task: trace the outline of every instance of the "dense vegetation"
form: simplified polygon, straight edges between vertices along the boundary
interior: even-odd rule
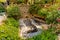
[[[0,25],[0,40],[18,40],[19,39],[18,32],[18,24],[16,20],[12,18],[8,18],[3,25]]]
[[[2,4],[0,2],[0,13],[3,12],[5,12],[6,11]]]
[[[17,4],[9,4],[11,5],[7,6],[7,12],[9,17],[12,17],[16,19],[19,19],[20,15],[20,12],[19,8]]]
[[[44,20],[46,22],[46,24],[59,24],[60,23],[60,20],[59,19],[60,19],[60,3],[59,3],[60,1],[59,0],[42,0],[40,1],[40,0],[35,0],[35,1],[32,1],[32,0],[30,1],[30,0],[10,0],[10,1],[6,2],[6,0],[0,0],[0,13],[2,13],[2,12],[6,12],[7,15],[7,20],[6,21],[4,21],[4,23],[2,25],[0,25],[0,40],[22,40],[21,38],[20,39],[18,34],[19,32],[18,32],[19,30],[18,31],[19,23],[18,20],[20,19],[21,16],[21,13],[20,12],[19,4],[26,4],[27,5],[28,4],[30,7],[29,7],[29,10],[28,10],[30,14],[36,14],[39,15],[39,16],[44,17]],[[31,38],[29,38],[25,40],[55,40],[57,37],[56,33],[53,33],[56,29],[53,28],[50,28],[48,30],[43,30],[42,33],[37,35],[38,35]],[[6,4],[6,5],[3,5],[3,4]],[[10,4],[8,5],[8,3]],[[7,4],[6,3],[7,3]]]
[[[56,19],[59,17],[60,13],[58,7],[59,9],[59,4],[55,4],[51,6],[47,7],[46,8],[35,4],[36,5],[31,6],[29,10],[30,13],[33,14],[37,14],[45,18],[46,22],[46,23],[50,24],[51,23],[57,23]]]

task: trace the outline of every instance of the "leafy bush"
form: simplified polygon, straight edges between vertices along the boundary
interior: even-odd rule
[[[5,22],[5,24],[16,27],[17,29],[19,25],[19,22],[13,18],[8,18]]]
[[[57,37],[56,33],[53,33],[54,30],[55,32],[55,28],[51,28],[49,29],[44,31],[43,29],[43,31],[41,34],[37,34],[39,35],[32,37],[34,38],[30,38],[27,40],[55,40]]]
[[[1,3],[0,5],[0,13],[3,12],[5,12],[5,9]]]
[[[56,23],[56,20],[59,15],[57,10],[52,10],[54,11],[48,12],[47,18],[46,16],[46,21],[48,24],[52,23]]]
[[[57,8],[59,8],[59,4],[53,4],[55,5],[51,5],[51,6],[47,8],[43,8],[39,10],[38,9],[38,14],[41,16],[45,17],[46,23],[50,24],[51,23],[57,23],[56,18],[57,20],[57,16],[58,18],[60,14],[60,10],[59,12],[60,9]],[[57,11],[57,9],[58,9],[58,10]]]
[[[43,9],[38,10],[38,14],[41,16],[46,17],[48,13],[48,12],[46,8],[41,8]]]
[[[18,40],[19,36],[18,38],[18,29],[12,26],[7,25],[3,25],[1,26],[0,27],[0,40]]]
[[[31,5],[29,9],[29,11],[31,14],[35,14],[39,12],[37,11],[41,8],[37,5]]]
[[[12,17],[16,19],[19,19],[21,15],[20,16],[20,11],[18,6],[16,5],[18,4],[12,4],[8,6],[7,5],[7,10],[8,16]]]
[[[17,22],[15,22],[15,20],[11,18],[8,18],[7,23],[6,23],[2,25],[0,25],[0,40],[19,40],[18,32],[18,28],[16,28],[17,24]],[[13,22],[14,22],[14,23],[13,24]]]

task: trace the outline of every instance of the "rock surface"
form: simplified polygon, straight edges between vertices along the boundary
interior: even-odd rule
[[[0,25],[3,24],[3,20],[4,22],[7,18],[7,15],[6,17],[5,12],[1,13],[0,14]]]
[[[26,38],[30,38],[39,34],[42,32],[42,24],[41,26],[42,23],[37,22],[33,19],[29,19],[25,18],[27,19],[21,19],[19,20],[20,24],[20,36]],[[47,28],[48,27],[44,28],[47,29]],[[43,25],[46,26],[48,25]]]

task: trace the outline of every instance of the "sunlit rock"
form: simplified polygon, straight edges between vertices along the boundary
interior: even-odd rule
[[[26,38],[30,38],[37,35],[43,31],[39,28],[37,28],[38,25],[34,22],[32,21],[34,20],[28,19],[21,19],[19,20],[20,24],[20,36]]]
[[[0,13],[0,26],[3,22],[3,20],[4,22],[7,18],[5,14],[5,12],[1,12],[3,13]]]

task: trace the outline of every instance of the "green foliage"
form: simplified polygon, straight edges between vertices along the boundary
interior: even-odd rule
[[[18,38],[18,29],[12,26],[7,25],[3,25],[1,26],[0,27],[0,40],[18,40],[19,36]]]
[[[59,4],[55,4],[50,6],[51,7],[45,8],[44,7],[42,8],[39,6],[35,4],[36,5],[32,5],[29,10],[30,13],[33,14],[37,14],[45,18],[46,22],[46,23],[50,24],[51,23],[57,23],[56,18],[57,20],[57,16],[58,18],[60,14],[60,11],[59,13],[57,9],[59,8]]]
[[[7,9],[8,16],[12,17],[16,19],[20,18],[21,14],[20,16],[20,11],[18,5],[16,4],[12,4],[8,6]]]
[[[5,12],[5,9],[1,3],[0,4],[0,13],[3,12]]]
[[[51,28],[49,29],[44,31],[43,29],[43,32],[41,34],[37,34],[39,35],[32,37],[34,38],[30,38],[27,40],[55,40],[57,37],[58,36],[54,33],[52,32],[55,31],[55,28]]]
[[[56,20],[59,15],[57,10],[52,10],[54,11],[48,12],[47,18],[46,16],[46,21],[48,24],[52,23],[56,23]]]
[[[46,15],[46,23],[50,24],[51,23],[57,23],[56,20],[58,16],[59,18],[60,13],[57,9],[59,8],[59,4],[53,4],[55,5],[50,5],[52,6],[48,7]],[[45,13],[44,10],[43,12]],[[45,10],[46,12],[46,9]]]
[[[51,23],[57,23],[56,19],[57,19],[58,16],[59,18],[60,13],[59,9],[57,8],[59,8],[59,4],[53,4],[55,5],[51,5],[51,6],[47,8],[43,8],[39,10],[38,9],[38,14],[41,16],[45,17],[46,23],[50,24]],[[57,10],[57,9],[58,9],[58,10]]]
[[[52,5],[47,9],[51,11],[56,10],[60,7],[60,4],[56,3],[53,5]]]
[[[0,25],[0,40],[19,40],[18,32],[18,28],[15,27],[17,27],[17,23],[14,19],[10,18],[8,18],[6,23],[2,25]],[[14,23],[13,24],[13,22],[14,22]]]
[[[16,27],[17,29],[19,25],[19,22],[13,18],[8,18],[5,22],[5,24]]]
[[[52,2],[52,0],[41,0],[40,3],[40,4],[44,4]]]
[[[37,5],[31,5],[29,9],[29,12],[32,14],[37,14],[39,9],[41,8]]]
[[[23,3],[25,1],[23,0],[17,0],[17,3]]]
[[[46,8],[41,8],[43,9],[38,10],[38,14],[41,16],[46,17],[48,13],[48,12]]]

